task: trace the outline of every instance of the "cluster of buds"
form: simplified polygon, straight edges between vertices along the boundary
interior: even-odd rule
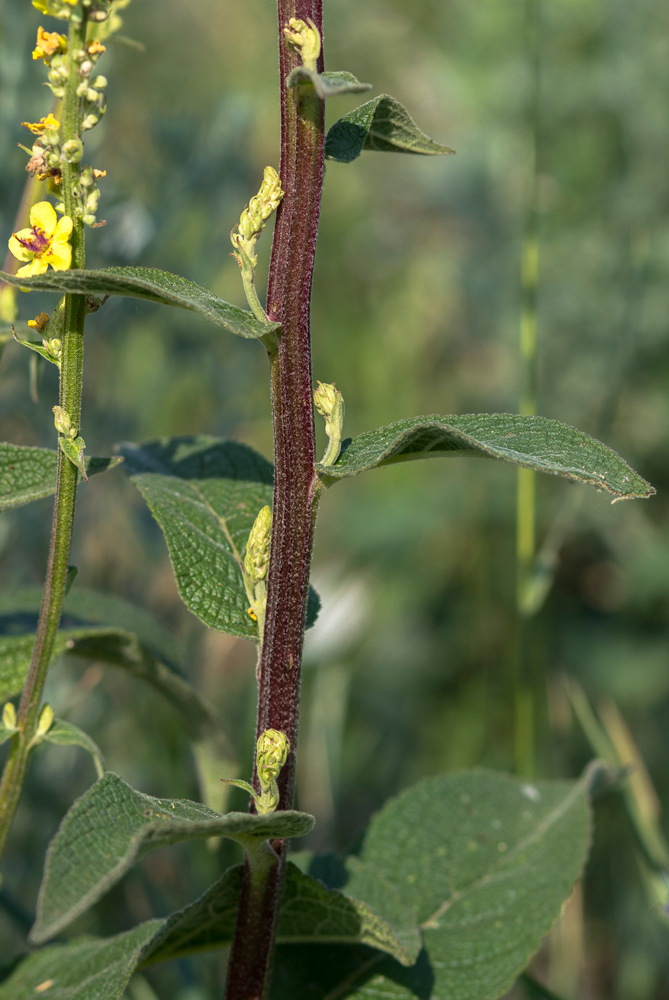
[[[33,5],[41,14],[52,16],[61,20],[67,20],[77,16],[77,6],[78,0],[33,0]],[[93,21],[105,21],[109,15],[109,0],[82,0],[81,6],[88,10],[88,20]]]
[[[284,195],[279,174],[269,165],[264,171],[263,182],[257,195],[253,197],[241,215],[239,225],[231,232],[231,241],[237,252],[233,254],[239,265],[246,298],[255,317],[262,322],[267,322],[267,316],[259,300],[255,286],[255,269],[257,265],[257,256],[255,252],[256,243],[269,218],[278,207]]]
[[[42,346],[36,343],[19,338],[12,326],[14,337],[18,342],[34,351],[44,358],[60,368],[62,356],[62,343],[61,336],[55,336],[56,332],[62,335],[62,330],[64,315],[64,297],[50,318],[47,313],[40,313],[32,320],[28,321],[28,326],[38,332],[42,338]]]
[[[87,41],[86,51],[77,53],[79,66],[78,72],[82,79],[77,88],[77,95],[83,99],[84,115],[82,125],[84,131],[91,129],[99,122],[106,110],[106,98],[104,91],[108,82],[105,76],[92,74],[98,59],[105,52],[105,46],[97,39]]]
[[[54,193],[62,183],[60,137],[60,124],[51,113],[36,123],[23,122],[22,125],[30,130],[37,138],[31,149],[22,148],[31,156],[26,166],[26,171],[31,174],[36,175],[38,180],[47,180],[50,191]]]
[[[308,23],[300,19],[290,18],[284,29],[284,35],[289,43],[297,50],[305,67],[313,72],[317,71],[317,62],[321,49],[321,41],[319,32],[313,21],[309,18]]]
[[[221,779],[226,783],[242,788],[250,794],[253,799],[259,815],[267,815],[275,812],[279,804],[280,796],[277,779],[287,760],[290,749],[290,742],[284,733],[278,730],[268,729],[261,734],[257,742],[256,769],[261,790],[260,796],[248,782],[238,779]]]
[[[287,761],[290,745],[289,740],[283,732],[269,728],[263,732],[257,742],[257,758],[256,763],[258,778],[261,788],[260,802],[256,797],[256,804],[259,813],[267,814],[275,811],[279,803],[279,792],[277,784],[277,779],[281,770]]]
[[[76,88],[83,105],[82,130],[90,129],[99,122],[105,111],[106,103],[104,92],[107,82],[105,77],[94,74],[95,64],[106,48],[97,38],[89,39],[82,50],[69,53],[66,37],[55,32],[47,32],[40,26],[37,33],[36,47],[33,51],[33,60],[42,59],[48,69],[49,86],[56,97],[63,98],[70,69],[70,59],[74,60],[81,81]],[[36,123],[23,122],[37,137],[32,149],[26,151],[31,155],[25,170],[41,180],[47,180],[49,193],[58,195],[62,182],[62,165],[80,163],[84,154],[83,144],[79,136],[72,138],[61,144],[60,123],[50,114]],[[73,191],[75,202],[72,215],[83,220],[86,225],[93,227],[105,224],[97,222],[96,215],[100,198],[97,182],[107,172],[84,165]],[[62,201],[55,206],[58,212],[65,213],[65,207]]]
[[[328,447],[322,460],[321,464],[328,467],[334,463],[340,455],[345,409],[342,393],[332,384],[325,384],[318,381],[318,387],[313,393],[315,409],[325,418],[325,430],[329,440]]]
[[[77,183],[72,190],[75,199],[74,216],[82,218],[85,224],[94,228],[106,224],[95,220],[100,198],[100,190],[96,181],[106,176],[106,171],[84,166],[81,172]],[[64,206],[55,206],[60,210],[64,210]]]
[[[78,430],[73,424],[70,416],[64,408],[59,406],[53,406],[55,428],[59,435],[59,444],[62,451],[69,460],[79,469],[84,479],[88,481],[85,468],[84,457],[85,442],[78,434]]]
[[[257,257],[255,253],[255,246],[259,237],[272,213],[277,209],[283,197],[284,193],[282,189],[279,175],[273,167],[267,166],[264,171],[263,182],[257,195],[252,198],[249,204],[242,213],[237,227],[231,234],[231,242],[238,252],[234,255],[241,267],[248,261],[253,270],[257,265]]]
[[[249,615],[258,623],[260,640],[262,641],[267,594],[267,578],[269,565],[272,519],[272,513],[269,506],[265,506],[259,512],[254,523],[249,536],[242,568],[245,587],[250,606],[248,610]]]

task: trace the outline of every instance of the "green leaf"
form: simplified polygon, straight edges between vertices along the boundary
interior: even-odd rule
[[[519,980],[524,989],[524,993],[529,1000],[561,1000],[558,996],[530,975],[524,973]]]
[[[588,791],[592,769],[578,782],[529,782],[490,772],[467,772],[428,779],[393,799],[371,820],[360,859],[348,859],[352,875],[344,892],[364,901],[390,925],[399,941],[416,957],[424,946],[433,978],[431,1000],[493,1000],[508,990],[549,931],[573,885],[582,873],[590,842]],[[380,971],[374,969],[370,985],[353,992],[354,996],[371,997],[381,995]]]
[[[371,84],[362,83],[352,74],[346,71],[333,71],[320,74],[303,66],[299,66],[292,70],[286,80],[286,87],[290,89],[304,84],[313,86],[319,98],[324,100],[330,97],[351,93],[359,93],[367,91],[373,88]]]
[[[495,458],[521,466],[594,486],[613,494],[616,500],[650,497],[656,490],[633,470],[616,452],[584,433],[557,421],[541,417],[510,414],[468,414],[457,416],[430,415],[404,419],[343,442],[342,453],[335,464],[327,467],[318,466],[321,477],[327,484],[377,467],[424,458],[453,455]]]
[[[325,154],[327,158],[341,162],[350,162],[355,159],[365,150],[370,150],[428,155],[452,154],[455,150],[434,141],[419,129],[404,106],[389,95],[380,95],[350,112],[334,123],[327,133],[325,145]]]
[[[152,440],[142,445],[121,445],[119,449],[125,457],[125,468],[141,492],[166,539],[180,595],[190,610],[208,626],[242,638],[257,639],[257,626],[248,613],[248,601],[239,562],[244,553],[249,533],[259,510],[273,501],[273,466],[249,446],[204,436]],[[315,621],[320,602],[312,590],[307,615],[307,628]]]
[[[78,941],[64,946],[52,946],[34,953],[24,960],[7,980],[0,987],[0,1000],[32,1000],[44,996],[51,1000],[119,1000],[136,966],[143,949],[161,927],[164,921],[152,920],[110,939]]]
[[[21,278],[0,271],[0,280],[29,290],[90,295],[118,295],[146,299],[158,303],[175,306],[199,313],[215,324],[234,334],[247,338],[259,338],[269,334],[276,335],[280,329],[280,323],[260,323],[252,314],[222,300],[206,289],[183,277],[153,268],[128,266],[107,268],[100,270],[82,270],[74,269]]]
[[[279,812],[266,816],[237,813],[219,814],[200,803],[184,800],[160,799],[135,791],[116,775],[109,772],[76,801],[65,816],[47,852],[44,875],[37,902],[37,921],[31,932],[31,941],[42,943],[60,931],[89,908],[116,883],[135,862],[157,848],[190,839],[222,836],[245,843],[273,838],[289,838],[306,835],[313,826],[313,816],[295,811]]]
[[[177,638],[165,630],[144,610],[112,594],[103,594],[77,587],[65,599],[61,626],[56,643],[55,657],[63,652],[120,667],[149,684],[173,705],[192,741],[200,772],[203,756],[221,773],[230,773],[234,755],[216,709],[178,671],[183,661],[183,652]],[[41,599],[41,589],[28,589],[0,596],[0,634],[0,654],[5,653],[4,661],[0,660],[0,697],[9,697],[22,689],[30,659]],[[20,630],[22,635],[11,634]]]
[[[289,861],[287,868],[286,879],[278,928],[277,942],[287,944],[336,942],[353,944],[364,943],[390,954],[408,965],[408,958],[387,924],[374,915],[365,904],[349,899],[337,890],[330,890],[317,880],[302,873]],[[232,867],[200,898],[181,911],[170,916],[142,957],[142,966],[173,959],[206,950],[221,948],[231,942],[234,931],[243,867]]]
[[[71,440],[61,435],[59,438],[59,444],[61,449],[67,458],[75,465],[82,475],[85,481],[88,481],[86,470],[84,454],[85,444],[83,438],[79,437]]]
[[[56,636],[52,660],[65,652],[101,659],[131,669],[159,687],[166,669],[159,671],[152,653],[178,666],[180,659],[178,642],[160,627],[151,616],[120,598],[76,588],[65,599],[60,628]],[[21,691],[29,665],[42,594],[41,590],[31,588],[0,596],[0,701]],[[173,700],[178,704],[183,698],[183,690],[181,685],[173,694]]]
[[[42,740],[58,746],[77,745],[86,749],[93,759],[98,778],[102,777],[105,772],[104,759],[96,743],[83,731],[69,722],[56,718]]]
[[[0,510],[19,506],[56,493],[57,451],[47,449],[15,445],[0,441]],[[122,460],[118,458],[94,458],[86,458],[86,468],[88,476],[103,472],[119,464]]]
[[[333,1000],[346,997],[354,997],[374,1000],[436,1000],[437,994],[433,993],[434,974],[425,950],[421,952],[416,963],[407,968],[380,952],[364,946],[309,945],[278,946],[272,977],[269,1000]],[[465,994],[466,1000],[471,1000],[476,994]],[[446,1000],[462,1000],[450,994]]]
[[[0,635],[0,703],[21,692],[24,684],[32,653],[35,637],[32,632],[15,635]],[[63,628],[58,631],[54,644],[52,661],[65,652],[70,652],[77,641],[95,636],[109,630],[85,628]]]
[[[57,1000],[118,1000],[132,972],[152,965],[207,950],[218,949],[230,943],[234,932],[243,866],[233,866],[198,900],[163,921],[157,919],[111,939],[71,943],[65,946],[49,947],[28,957],[0,989],[0,1000],[33,1000],[37,986]],[[278,941],[296,950],[296,944],[306,940],[311,942],[310,950],[321,951],[317,942],[369,940],[402,956],[402,951],[389,929],[363,905],[325,887],[289,863],[278,929]],[[53,979],[53,985],[44,990],[43,984]],[[364,953],[378,954],[365,947]]]

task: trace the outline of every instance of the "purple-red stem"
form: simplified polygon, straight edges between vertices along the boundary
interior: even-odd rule
[[[283,29],[290,17],[313,21],[322,34],[322,0],[278,0],[281,103],[281,151],[280,174],[285,197],[278,211],[270,267],[267,310],[270,319],[283,324],[279,353],[270,359],[275,461],[272,537],[258,707],[257,736],[270,727],[286,734],[292,749],[279,777],[280,809],[292,809],[295,783],[295,751],[298,735],[301,661],[315,517],[315,442],[313,414],[310,333],[310,299],[323,177],[324,127],[324,103],[305,88],[286,90],[285,79],[300,59],[284,38]],[[247,857],[235,933],[228,968],[226,1000],[265,1000],[269,986],[285,865],[285,845],[276,841],[277,862],[262,879],[253,876]],[[322,53],[317,70],[323,71]]]

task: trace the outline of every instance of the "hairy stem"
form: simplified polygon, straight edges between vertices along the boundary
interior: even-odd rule
[[[267,310],[270,320],[283,324],[279,350],[270,360],[274,437],[275,480],[267,604],[260,672],[257,736],[270,727],[286,734],[292,750],[279,777],[280,809],[292,808],[295,782],[295,751],[298,733],[301,659],[317,498],[315,487],[315,440],[313,415],[310,336],[310,298],[323,176],[324,108],[311,87],[286,90],[285,79],[300,60],[282,36],[288,18],[311,19],[322,34],[322,0],[278,0],[281,98],[281,181],[285,196],[278,210],[271,261]],[[251,893],[252,875],[248,859],[228,974],[226,1000],[263,1000],[268,990],[285,863],[285,844],[273,844],[280,862],[266,872],[264,890]],[[321,54],[318,70],[324,69]]]
[[[32,657],[17,716],[17,732],[12,738],[9,755],[0,783],[0,855],[4,849],[12,820],[19,800],[37,722],[44,685],[60,620],[64,599],[75,506],[78,471],[59,449],[56,492],[46,578]],[[67,294],[62,341],[60,404],[68,413],[75,427],[79,428],[82,389],[85,301],[83,296]],[[81,100],[75,92],[79,83],[78,64],[71,54],[83,48],[86,32],[86,10],[82,9],[81,20],[71,17],[68,44],[70,64],[63,105],[61,133],[63,143],[81,134]],[[74,216],[75,203],[73,189],[79,175],[79,164],[64,163],[62,167],[63,199],[66,213],[75,220],[72,235],[72,267],[85,268],[84,222]]]

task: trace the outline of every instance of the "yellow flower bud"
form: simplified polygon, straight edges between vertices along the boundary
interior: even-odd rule
[[[36,733],[36,737],[42,737],[48,732],[53,722],[54,716],[54,712],[52,708],[49,704],[45,704],[40,714]]]
[[[12,702],[7,702],[4,706],[2,716],[2,721],[5,729],[12,730],[16,730],[16,722],[17,720],[15,707]]]
[[[244,569],[253,585],[258,581],[266,579],[269,561],[271,537],[272,513],[269,506],[265,506],[259,512],[249,535],[244,563]]]
[[[325,419],[325,428],[329,441],[328,447],[321,464],[326,465],[332,465],[338,457],[340,452],[345,411],[343,396],[336,388],[334,384],[325,384],[318,381],[318,388],[313,392],[314,404],[317,410]]]
[[[308,69],[316,71],[321,48],[321,40],[317,27],[311,19],[306,23],[300,19],[290,18],[284,30],[284,34],[289,43],[299,50],[303,65]]]

